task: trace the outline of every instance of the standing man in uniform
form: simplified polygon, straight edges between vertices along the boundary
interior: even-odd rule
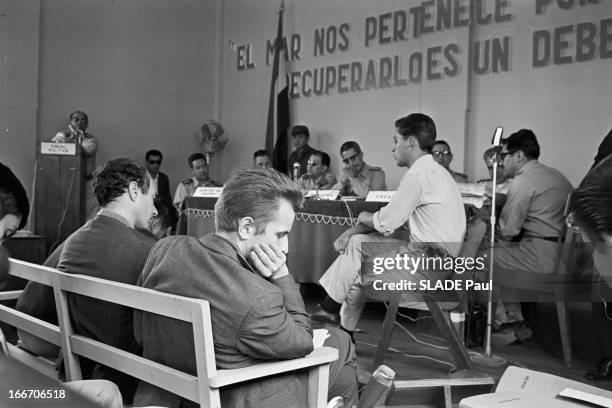
[[[456,172],[450,168],[450,164],[453,159],[453,155],[450,146],[446,141],[442,140],[437,140],[432,149],[432,155],[434,160],[448,171],[457,183],[467,183],[468,181],[467,175],[462,173]]]
[[[369,191],[373,191],[386,190],[385,177],[384,171],[379,167],[374,167],[370,166],[363,161],[363,153],[357,142],[353,141],[347,141],[341,145],[340,152],[342,161],[345,165],[339,182],[332,188],[339,190],[341,195],[347,196],[352,195],[363,197],[367,196]]]
[[[290,177],[294,177],[293,170],[294,163],[298,162],[300,166],[299,174],[297,174],[297,178],[306,173],[307,171],[307,163],[312,153],[316,151],[308,144],[309,140],[309,127],[302,125],[298,125],[293,127],[291,132],[295,149],[289,156],[287,173]]]
[[[185,198],[193,195],[195,191],[198,187],[222,187],[222,184],[209,178],[208,165],[205,156],[201,153],[195,153],[189,156],[188,161],[190,167],[192,171],[192,177],[184,180],[179,184],[176,190],[173,202],[179,212]]]

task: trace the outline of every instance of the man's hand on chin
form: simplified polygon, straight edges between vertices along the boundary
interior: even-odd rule
[[[255,269],[261,276],[267,279],[278,279],[289,274],[286,264],[286,257],[282,250],[277,245],[261,243],[256,245],[255,245],[249,254],[248,258]]]

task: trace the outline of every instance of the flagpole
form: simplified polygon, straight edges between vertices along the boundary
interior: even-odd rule
[[[290,125],[289,88],[286,63],[287,62],[284,37],[283,36],[283,18],[285,7],[285,0],[281,0],[278,13],[278,25],[275,39],[274,40],[274,54],[271,78],[269,103],[266,130],[265,148],[271,156],[272,160],[273,168],[283,173],[287,172],[288,166],[287,162],[288,138],[288,130]]]

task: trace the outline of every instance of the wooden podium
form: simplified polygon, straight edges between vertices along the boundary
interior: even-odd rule
[[[84,223],[86,215],[86,157],[80,145],[73,143],[53,143],[41,142],[37,148],[35,203],[35,219],[34,226],[36,234],[44,236],[47,243],[47,249],[53,249],[64,241],[67,237]]]

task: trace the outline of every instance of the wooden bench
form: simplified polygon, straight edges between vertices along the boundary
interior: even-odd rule
[[[273,375],[307,368],[309,372],[308,407],[326,407],[330,363],[338,358],[338,350],[321,346],[305,357],[291,360],[267,362],[240,369],[226,370],[216,370],[214,347],[209,305],[207,301],[173,295],[129,285],[81,275],[66,274],[51,268],[11,259],[10,274],[53,287],[58,314],[59,326],[53,325],[0,304],[0,320],[61,347],[68,381],[82,380],[78,356],[83,356],[193,401],[204,407],[220,407],[220,388],[230,385]],[[67,298],[67,293],[75,293],[180,320],[192,324],[197,365],[197,375],[192,375],[74,333],[70,321]],[[38,369],[43,367],[34,360],[25,358],[25,363]],[[15,347],[10,347],[12,357],[15,350],[18,359],[20,354]]]

